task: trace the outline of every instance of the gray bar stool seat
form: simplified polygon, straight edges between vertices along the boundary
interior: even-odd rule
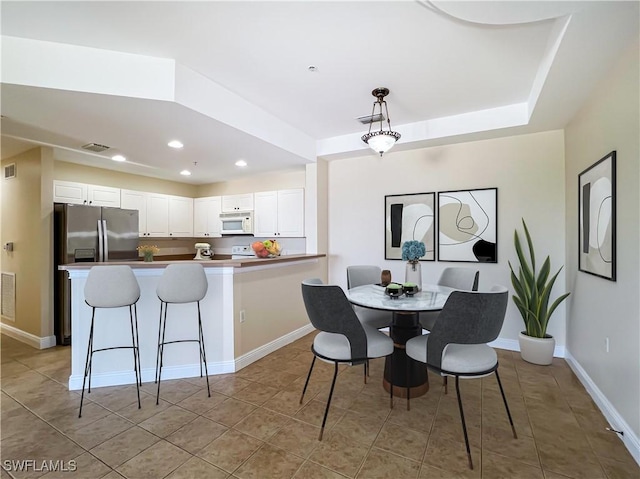
[[[136,304],[140,296],[140,290],[139,285],[130,267],[125,265],[106,265],[104,266],[95,266],[90,269],[84,289],[85,302],[92,308],[92,313],[84,375],[79,415],[81,418],[86,379],[89,378],[88,393],[91,393],[91,375],[93,355],[97,352],[118,349],[132,349],[138,399],[138,407],[141,407],[139,390],[141,382],[138,329]],[[94,349],[94,328],[96,308],[118,308],[128,306],[131,326],[132,346],[117,346]]]
[[[208,376],[206,355],[201,317],[200,302],[206,295],[208,288],[208,282],[202,265],[195,263],[185,263],[183,264],[172,264],[167,266],[160,279],[157,288],[157,295],[161,302],[156,365],[156,371],[157,393],[156,404],[160,403],[159,399],[164,349],[165,345],[186,342],[197,342],[199,346],[200,366],[200,376],[203,376],[203,364],[207,384],[208,396],[211,397]],[[185,339],[165,341],[168,304],[184,304],[187,303],[197,303],[198,339]]]

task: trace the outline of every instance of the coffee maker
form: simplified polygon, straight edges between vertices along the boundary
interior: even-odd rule
[[[196,257],[195,255],[194,260],[210,260],[213,254],[211,247],[209,243],[195,243],[196,253]]]

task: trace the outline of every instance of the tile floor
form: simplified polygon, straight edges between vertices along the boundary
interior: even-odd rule
[[[558,359],[548,368],[522,362],[518,353],[499,350],[500,370],[519,437],[516,441],[512,436],[494,377],[463,382],[463,398],[476,470],[468,470],[454,387],[445,395],[438,377],[431,375],[431,390],[423,397],[414,399],[409,413],[404,399],[397,399],[393,411],[381,386],[382,360],[372,362],[370,382],[364,385],[362,367],[344,367],[339,376],[323,442],[317,440],[333,366],[317,364],[303,405],[297,404],[311,358],[312,333],[234,374],[211,377],[211,398],[207,397],[203,378],[162,382],[161,405],[155,406],[154,383],[143,384],[143,407],[138,411],[135,386],[94,389],[88,397],[81,420],[77,416],[80,394],[66,389],[69,372],[69,347],[37,351],[3,335],[1,341],[1,477],[173,479],[360,478],[482,478],[611,479],[640,477],[640,469],[614,434],[603,431],[607,423],[565,362]],[[12,460],[31,459],[36,463],[28,470],[7,472]],[[46,464],[72,469],[76,472],[46,471]]]

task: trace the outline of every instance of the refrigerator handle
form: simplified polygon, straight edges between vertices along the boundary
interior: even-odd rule
[[[98,250],[97,261],[101,262],[104,261],[104,257],[103,253],[104,245],[103,222],[102,219],[97,221],[98,235]]]
[[[102,220],[102,224],[103,244],[104,242],[103,249],[103,261],[109,261],[108,235],[107,224],[106,220]]]

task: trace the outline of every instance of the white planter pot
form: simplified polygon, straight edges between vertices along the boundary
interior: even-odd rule
[[[547,338],[537,338],[528,336],[522,332],[519,335],[519,341],[521,356],[525,361],[539,365],[550,365],[552,362],[555,345],[555,340],[551,335]]]

